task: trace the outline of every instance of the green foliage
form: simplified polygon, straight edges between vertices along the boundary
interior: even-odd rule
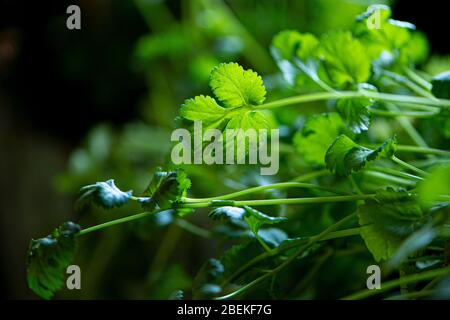
[[[65,222],[46,237],[38,239],[32,239],[29,246],[27,260],[27,278],[29,288],[42,298],[49,299],[62,287],[64,283],[66,269],[70,264],[73,258],[76,247],[75,235],[81,230],[80,226],[71,222]]]
[[[369,129],[370,117],[370,112],[368,107],[374,105],[374,100],[370,98],[366,97],[359,97],[357,98],[342,98],[337,100],[336,105],[336,109],[345,121],[349,129],[356,134],[358,134]],[[376,91],[375,87],[367,83],[363,83],[358,85],[360,90]]]
[[[361,170],[366,164],[366,162],[373,161],[380,157],[385,158],[391,158],[394,154],[397,144],[396,138],[394,137],[387,140],[375,150],[370,149],[359,145],[345,135],[340,135],[333,143],[327,151],[325,157],[326,166],[331,171],[344,176],[351,174],[352,172]]]
[[[252,105],[258,105],[264,102],[266,93],[262,78],[257,73],[252,70],[244,70],[241,66],[236,63],[229,63],[225,64],[222,64],[212,70],[211,74],[210,85],[217,98],[228,108],[233,108]]]
[[[321,40],[317,53],[322,63],[319,73],[324,80],[334,87],[341,88],[346,88],[352,85],[365,82],[369,79],[371,71],[370,59],[366,54],[366,50],[359,40],[355,39],[350,32],[336,32],[325,35]]]
[[[346,127],[341,118],[337,113],[328,113],[311,116],[306,122],[301,131],[297,132],[294,138],[294,144],[298,153],[302,155],[307,162],[314,165],[325,165],[325,155],[329,147],[338,136],[347,132]]]
[[[123,206],[130,198],[132,194],[132,191],[124,192],[117,188],[114,182],[115,181],[111,179],[105,182],[98,182],[95,184],[86,186],[80,189],[81,194],[77,204],[82,205],[91,201],[97,205],[106,209]]]
[[[398,249],[405,239],[423,226],[429,221],[428,217],[417,202],[415,197],[410,193],[405,190],[398,190],[388,189],[378,191],[376,197],[376,201],[372,201],[358,208],[359,224],[362,226],[361,235],[376,261],[386,260],[392,256]]]
[[[204,129],[265,129],[280,126],[280,172],[274,177],[259,177],[248,166],[189,166],[169,171],[157,169],[142,196],[136,197],[117,188],[111,180],[82,188],[82,202],[89,200],[102,207],[120,209],[126,202],[137,201],[145,211],[84,229],[83,234],[141,218],[140,232],[148,231],[149,247],[160,245],[151,263],[149,282],[158,277],[159,292],[151,296],[159,298],[271,298],[338,298],[366,285],[365,279],[350,279],[348,274],[363,274],[367,265],[386,260],[387,271],[406,266],[413,274],[429,268],[443,273],[445,243],[450,237],[448,230],[449,177],[447,142],[442,132],[449,115],[448,73],[433,77],[415,68],[428,58],[427,40],[411,24],[391,19],[390,7],[375,4],[357,17],[353,26],[342,31],[327,31],[321,36],[289,30],[279,32],[272,40],[271,53],[281,72],[274,75],[267,64],[254,68],[264,73],[265,86],[259,74],[236,63],[222,63],[212,69],[209,81],[213,96],[199,95],[185,101],[179,110],[180,125],[192,130],[192,121],[202,121]],[[199,19],[211,35],[229,36],[220,43],[230,45],[230,34],[250,37],[242,26],[234,27],[231,14],[215,2],[214,9]],[[192,280],[181,266],[166,264],[169,253],[174,259],[187,253],[195,241],[206,261]],[[29,270],[30,287],[47,299],[61,286],[59,280],[46,284],[47,276],[33,276],[42,264],[33,261]],[[145,61],[172,50],[165,47],[158,48],[162,38],[142,39],[137,51]],[[51,236],[31,242],[35,258],[47,243],[54,245],[74,240],[74,235],[60,236],[62,226]],[[233,59],[247,66],[259,59],[252,54],[259,42],[249,40],[241,50],[249,52],[247,59]],[[183,40],[193,40],[183,28],[182,35],[174,33],[167,46],[185,49]],[[58,271],[72,259],[73,250],[58,256]],[[181,229],[206,239],[201,241],[179,236]],[[201,214],[206,211],[211,219],[224,221],[212,225]],[[104,134],[100,144],[110,146],[115,144]],[[157,228],[168,228],[166,237],[161,240]],[[100,148],[91,147],[101,153],[99,165],[108,158]],[[136,185],[148,183],[147,176],[143,176]],[[149,221],[155,224],[150,231],[146,230]],[[377,147],[370,147],[377,141],[385,141]],[[379,21],[380,28],[368,27]],[[268,214],[256,210],[261,205]],[[156,140],[151,133],[145,140]],[[389,298],[390,292],[379,296]],[[155,222],[165,217],[164,223]],[[212,57],[202,52],[201,56]]]
[[[252,232],[257,236],[259,231],[262,226],[275,224],[286,221],[286,218],[282,217],[272,217],[265,214],[259,211],[248,206],[245,206],[242,208],[227,206],[214,209],[209,215],[212,218],[216,220],[221,219],[228,219],[232,221],[237,221],[242,220],[246,222]]]
[[[151,182],[144,193],[144,194],[150,197],[139,200],[144,208],[149,210],[160,209],[168,209],[172,208],[173,204],[179,202],[182,197],[186,196],[186,191],[191,187],[191,182],[184,171],[179,170],[175,171],[165,172],[158,170],[153,177]]]
[[[251,70],[244,70],[241,66],[236,63],[223,63],[212,70],[210,80],[210,85],[217,99],[225,106],[221,107],[212,97],[202,95],[185,101],[180,110],[180,116],[185,119],[191,121],[201,121],[209,128],[216,128],[222,131],[229,129],[241,129],[246,130],[250,128],[263,129],[269,129],[270,125],[268,117],[263,112],[252,110],[252,106],[261,105],[265,99],[266,91],[261,77],[255,72]]]

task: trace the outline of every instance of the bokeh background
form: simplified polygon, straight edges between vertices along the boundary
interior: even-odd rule
[[[29,238],[44,236],[63,221],[73,220],[87,226],[127,214],[132,208],[112,213],[94,209],[76,212],[73,204],[80,186],[114,177],[122,189],[143,190],[156,167],[164,163],[170,146],[170,135],[179,106],[186,98],[209,91],[207,85],[210,69],[221,62],[236,61],[247,67],[257,70],[276,91],[276,68],[268,50],[272,37],[281,30],[294,29],[319,35],[331,29],[347,28],[353,23],[353,18],[374,1],[361,0],[136,0],[32,1],[0,0],[0,296],[10,299],[36,298],[26,287],[25,259]],[[82,239],[76,261],[82,267],[83,291],[59,293],[61,298],[168,298],[175,289],[189,289],[194,281],[193,277],[206,259],[215,255],[220,243],[190,234],[166,215],[135,224],[116,227]],[[424,67],[433,74],[450,67],[447,13],[444,1],[399,1],[376,1],[393,5],[394,18],[413,22],[429,38],[432,57]],[[216,171],[195,171],[190,172],[196,182],[198,196],[219,192],[219,184],[231,187],[242,179],[232,180],[232,172],[222,176]],[[79,4],[82,14],[82,30],[66,29],[66,7],[71,4]],[[194,217],[196,224],[209,229],[207,217]]]

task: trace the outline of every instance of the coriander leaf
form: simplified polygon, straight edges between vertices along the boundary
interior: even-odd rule
[[[436,97],[444,99],[450,99],[450,71],[446,71],[446,72],[441,73],[433,77],[432,82],[432,92]]]
[[[214,98],[207,96],[202,95],[194,97],[193,99],[187,99],[181,107],[180,114],[185,119],[193,121],[203,121],[208,123],[216,121],[220,119],[226,115],[226,110],[217,104]]]
[[[411,31],[415,30],[415,26],[406,22],[390,19],[391,11],[389,7],[384,5],[371,5],[365,13],[357,17],[354,29],[355,36],[360,39],[372,61],[377,59],[376,63],[385,66],[391,65],[394,61],[402,55],[405,57],[415,56],[416,52],[410,52],[411,47],[408,47],[411,40]]]
[[[363,147],[357,144],[345,135],[340,135],[329,148],[325,156],[326,167],[332,172],[345,176],[349,175],[352,171],[358,171],[364,167],[367,161],[373,161],[380,157],[387,158],[392,157],[396,149],[396,138],[394,137],[387,140],[379,147],[377,149],[373,150]]]
[[[276,35],[272,41],[271,52],[279,68],[282,72],[284,78],[289,85],[303,89],[308,88],[316,88],[317,86],[316,82],[318,81],[317,70],[318,61],[314,54],[319,42],[314,35],[307,33],[300,33],[296,31],[289,30],[285,30]]]
[[[371,72],[371,63],[364,47],[359,40],[354,38],[350,32],[335,32],[323,36],[318,47],[318,55],[321,60],[321,66],[319,69],[319,75],[321,79],[333,86],[339,88],[345,88],[355,84],[365,82],[369,79]]]
[[[163,171],[162,167],[158,167],[154,173],[152,178],[149,184],[143,193],[143,196],[151,196],[158,188],[162,181],[168,174],[168,172]]]
[[[258,231],[258,235],[265,243],[274,248],[279,246],[282,242],[288,239],[288,235],[282,230],[277,228],[264,228],[266,229],[261,229]]]
[[[72,261],[76,247],[75,235],[81,230],[80,226],[71,222],[64,222],[61,226],[54,230],[52,234],[44,238],[36,239],[32,239],[29,246],[27,260],[27,279],[29,288],[42,298],[49,299],[53,297],[54,293],[60,289],[64,283],[65,271]]]
[[[344,98],[338,99],[336,105],[336,109],[344,120],[349,128],[353,133],[358,134],[364,131],[368,130],[369,125],[370,121],[370,112],[368,107],[374,105],[374,100],[366,97],[360,97],[356,98]],[[369,90],[370,91],[376,91],[375,87],[371,85],[366,83],[358,84],[359,91]]]
[[[245,209],[238,207],[227,206],[223,206],[225,207],[220,207],[215,209],[209,213],[209,217],[215,220],[242,220],[245,213]]]
[[[269,121],[266,115],[259,111],[244,111],[236,115],[231,118],[226,127],[224,131],[225,150],[230,150],[234,148],[234,155],[237,160],[243,157],[249,152],[250,148],[257,151],[258,146],[256,142],[259,138],[255,135],[253,140],[255,143],[251,145],[249,142],[250,139],[245,134],[248,129],[257,130],[265,129],[269,131],[270,127]],[[241,134],[239,134],[231,139],[226,140],[226,129],[235,130],[242,130]],[[240,146],[244,146],[244,148],[237,148]]]
[[[258,105],[264,102],[266,93],[262,78],[255,72],[251,70],[244,70],[238,63],[222,63],[211,71],[210,85],[217,98],[228,108],[239,107],[254,105]]]
[[[156,173],[156,179],[160,179],[160,183],[156,183],[157,188],[150,196],[150,198],[141,200],[141,205],[148,210],[153,210],[157,207],[161,209],[171,209],[173,204],[179,201],[182,197],[186,196],[186,191],[191,187],[191,182],[184,171],[180,170],[164,173],[160,172]],[[181,215],[186,212],[179,208],[177,211],[181,210]],[[190,213],[191,209],[186,211]]]
[[[363,97],[360,98],[351,99],[343,98],[339,99],[336,104],[336,109],[342,117],[346,122],[350,130],[356,134],[358,134],[363,131],[367,131],[369,126],[370,120],[370,112],[368,108],[374,103],[370,99]]]
[[[429,221],[429,217],[425,214],[413,195],[410,194],[403,190],[396,191],[389,187],[388,189],[377,192],[376,200],[370,201],[358,208],[359,223],[362,227],[361,231],[361,235],[376,261],[386,260],[394,254],[403,242],[414,232],[419,229]]]
[[[259,211],[248,206],[244,206],[246,213],[244,216],[244,219],[249,226],[252,232],[257,236],[258,236],[258,231],[263,225],[270,224],[270,225],[286,221],[288,219],[284,217],[273,217],[266,215],[263,213]]]
[[[294,137],[294,144],[298,153],[303,156],[303,157],[307,163],[315,165],[325,165],[324,161],[327,150],[334,140],[340,135],[347,132],[347,129],[340,116],[336,113],[326,113],[317,115],[309,117],[301,131],[297,132]]]
[[[258,231],[263,225],[270,224],[274,224],[286,221],[287,219],[283,217],[272,217],[265,214],[259,211],[248,206],[244,206],[243,208],[237,207],[226,206],[214,209],[208,216],[218,221],[218,219],[224,220],[224,219],[233,221],[242,220],[246,222],[250,229],[257,237]]]
[[[97,205],[106,209],[123,206],[129,200],[132,195],[132,191],[124,192],[117,188],[115,184],[113,178],[105,182],[98,182],[92,185],[82,187],[80,191],[81,195],[77,202],[78,202],[78,205],[82,205],[87,202],[92,201]]]
[[[292,30],[286,30],[282,31],[275,36],[272,42],[272,47],[276,54],[276,56],[282,59],[289,60],[295,57],[299,58],[300,60],[304,61],[312,56],[319,42],[315,36],[309,33],[300,33],[296,31]]]

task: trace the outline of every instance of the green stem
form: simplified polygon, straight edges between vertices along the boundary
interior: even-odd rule
[[[132,215],[122,218],[110,221],[90,227],[84,229],[80,231],[77,235],[78,236],[84,235],[89,233],[95,231],[110,227],[115,225],[120,224],[139,219],[150,216],[159,212],[164,211],[162,210],[157,210],[159,211],[149,212],[144,212]]]
[[[416,146],[402,145],[398,145],[396,149],[400,152],[410,152],[414,153],[431,154],[446,156],[450,156],[450,152],[446,150],[437,149],[433,148]]]
[[[175,222],[179,227],[195,235],[208,239],[212,237],[212,235],[210,231],[197,226],[191,223],[184,219],[176,219]]]
[[[335,92],[325,92],[313,93],[290,97],[278,100],[253,107],[253,109],[270,109],[303,103],[333,99],[346,98],[358,98],[365,97],[386,102],[415,104],[422,105],[427,105],[441,107],[450,108],[450,99],[435,99],[420,97],[410,96],[376,92],[364,91],[366,92],[348,91],[337,91]]]
[[[373,199],[375,195],[373,194],[366,194],[364,195],[333,196],[326,197],[304,198],[287,198],[275,199],[253,200],[223,200],[227,201],[226,205],[233,206],[265,206],[287,204],[307,204],[320,203],[341,202],[345,202],[370,199]],[[212,200],[212,201],[188,203],[182,203],[177,206],[183,208],[201,208],[222,206],[225,204],[218,200]]]
[[[332,188],[324,187],[318,185],[306,183],[296,182],[284,182],[282,183],[278,183],[261,186],[254,187],[239,191],[227,194],[221,196],[205,198],[198,199],[190,198],[184,198],[184,203],[196,203],[217,200],[226,200],[236,198],[241,196],[255,193],[272,189],[298,188],[319,189],[333,193],[338,194],[347,194],[340,191],[336,190]]]
[[[397,170],[391,168],[379,167],[371,167],[371,169],[377,171],[392,175],[393,175],[404,178],[409,179],[413,181],[419,181],[424,180],[423,178],[412,174],[407,173]]]
[[[436,116],[440,112],[415,112],[395,111],[387,111],[374,108],[369,108],[369,109],[372,114],[387,117],[407,117],[424,118],[428,118]]]
[[[395,156],[392,156],[392,160],[399,165],[407,169],[415,172],[419,174],[419,175],[426,176],[424,177],[428,176],[428,173],[418,168],[403,161]]]
[[[265,252],[255,257],[249,261],[240,268],[234,272],[231,276],[226,279],[221,283],[221,287],[224,287],[234,279],[245,271],[249,268],[261,261],[279,254],[289,249],[302,245],[311,240],[314,236],[310,237],[300,238],[291,241],[283,245],[273,249],[269,252]],[[359,227],[357,228],[352,228],[328,233],[326,236],[322,237],[319,241],[324,241],[347,237],[352,236],[359,235],[361,228]]]
[[[403,70],[408,77],[415,82],[420,85],[425,89],[429,91],[432,89],[432,85],[428,81],[423,78],[413,70],[407,67],[404,67]]]
[[[419,86],[418,85],[407,78],[403,76],[396,73],[385,70],[383,72],[384,75],[393,79],[399,83],[402,84],[417,94],[421,96],[426,97],[431,99],[435,99],[435,97],[428,91]]]
[[[364,299],[369,297],[389,290],[400,286],[404,284],[412,283],[430,279],[443,275],[450,274],[450,267],[446,267],[444,268],[436,269],[428,271],[421,273],[408,275],[399,279],[392,280],[381,284],[381,289],[374,290],[367,289],[357,292],[341,299],[345,300],[355,300]]]
[[[308,173],[302,175],[292,180],[294,182],[301,182],[313,180],[313,179],[331,174],[329,170],[325,169],[317,171],[315,171]]]
[[[271,270],[248,284],[233,292],[227,295],[215,298],[215,300],[223,300],[227,299],[232,298],[249,289],[263,281],[267,278],[277,273],[293,261],[306,250],[324,237],[328,234],[355,217],[357,214],[353,213],[332,225],[316,236],[311,237],[304,246],[303,246],[296,252],[291,255],[287,260],[277,267]]]
[[[414,186],[417,184],[409,179],[408,180],[380,172],[372,170],[367,169],[362,172],[366,175],[367,175],[380,179],[392,182],[403,185],[410,186]]]

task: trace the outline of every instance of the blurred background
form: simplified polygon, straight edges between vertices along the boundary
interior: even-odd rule
[[[353,22],[354,17],[375,1],[361,0],[136,0],[34,1],[0,0],[0,295],[9,299],[36,298],[26,286],[25,257],[30,238],[44,236],[63,221],[72,220],[88,226],[139,210],[131,206],[111,213],[93,208],[76,213],[73,204],[80,186],[114,178],[121,189],[142,192],[157,166],[164,164],[170,147],[170,132],[174,128],[177,111],[184,99],[209,92],[208,78],[211,68],[221,62],[235,61],[262,74],[269,88],[277,95],[277,69],[268,50],[272,37],[281,30],[294,29],[319,35],[331,29],[348,28]],[[139,223],[112,228],[107,231],[90,235],[81,241],[76,263],[81,265],[83,290],[75,292],[62,292],[58,298],[149,298],[166,299],[177,289],[190,289],[196,273],[206,259],[215,255],[221,246],[217,239],[206,240],[189,232],[168,213]],[[443,1],[414,2],[407,0],[394,1],[376,1],[393,5],[394,18],[414,23],[429,38],[432,58],[423,66],[433,74],[450,68],[447,11]],[[216,169],[196,171],[192,169],[190,174],[195,182],[197,196],[217,194],[222,190],[213,181],[231,188],[236,184],[245,182],[246,177],[233,178],[233,172],[219,173]],[[67,30],[66,25],[66,9],[72,3],[81,7],[81,30]],[[210,226],[205,216],[194,217],[196,224],[207,230]]]

